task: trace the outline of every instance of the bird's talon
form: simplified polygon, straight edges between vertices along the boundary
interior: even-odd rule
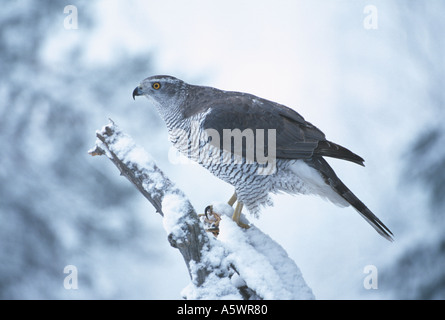
[[[250,227],[250,226],[239,221],[237,222],[235,221],[239,227],[243,228],[244,229],[249,229]]]
[[[213,211],[213,207],[214,206],[210,205],[205,208],[204,213],[205,214],[198,214],[199,217],[205,217],[202,221],[207,228],[204,230],[207,232],[211,232],[216,238],[219,234],[219,224],[221,220],[221,216],[217,213]]]
[[[217,228],[210,228],[204,230],[207,232],[211,232],[216,238],[219,234],[219,228],[215,227]]]

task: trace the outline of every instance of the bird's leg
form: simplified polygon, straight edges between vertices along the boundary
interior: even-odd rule
[[[231,197],[228,202],[229,205],[233,207],[233,206],[237,199],[237,195],[235,191],[234,193]]]
[[[239,201],[238,201],[233,214],[232,219],[234,221],[241,227],[246,229],[250,228],[249,226],[241,222],[240,219],[243,206],[243,203]]]

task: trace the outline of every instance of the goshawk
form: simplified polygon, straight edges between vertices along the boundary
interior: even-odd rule
[[[229,202],[232,206],[238,199],[233,218],[241,227],[240,216],[243,204],[251,214],[257,215],[263,205],[271,205],[270,193],[309,194],[318,195],[342,207],[352,205],[360,214],[377,232],[388,240],[392,240],[392,232],[345,185],[337,176],[324,157],[331,157],[345,160],[363,165],[364,159],[349,150],[326,139],[324,133],[307,121],[297,112],[283,105],[246,93],[219,90],[212,87],[192,85],[171,76],[159,75],[146,78],[133,90],[133,98],[144,94],[157,108],[158,112],[167,125],[170,140],[181,153],[198,162],[217,177],[234,186],[235,192]]]

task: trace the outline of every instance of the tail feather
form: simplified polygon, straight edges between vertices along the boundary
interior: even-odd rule
[[[314,151],[314,155],[319,156],[326,156],[336,158],[353,162],[362,166],[364,166],[364,159],[352,152],[346,148],[332,142],[326,140],[324,141],[319,141],[317,148]]]
[[[382,236],[386,239],[392,242],[393,240],[393,234],[387,226],[375,215],[371,211],[366,205],[355,196],[337,176],[333,170],[326,161],[326,160],[321,157],[313,157],[312,159],[306,161],[307,164],[320,172],[326,183],[330,185],[334,191],[338,194],[357,210],[360,215]]]

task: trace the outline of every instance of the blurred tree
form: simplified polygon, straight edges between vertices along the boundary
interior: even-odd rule
[[[102,167],[92,162],[86,152],[92,145],[91,136],[98,124],[106,121],[106,117],[131,103],[131,89],[150,69],[147,56],[121,55],[113,65],[98,67],[85,65],[80,58],[88,50],[85,39],[72,46],[65,57],[57,63],[46,62],[40,54],[46,43],[53,35],[54,31],[63,28],[65,4],[50,0],[32,1],[10,1],[3,3],[0,17],[0,222],[0,299],[45,298],[145,298],[149,290],[143,279],[148,263],[157,253],[153,246],[148,248],[147,226],[143,219],[146,213],[137,214],[137,193],[114,174],[106,175]],[[74,1],[74,5],[79,8],[79,25],[84,37],[93,26],[89,1]],[[63,288],[64,266],[74,264],[78,269],[80,290],[75,294]],[[140,122],[130,112],[128,121]],[[102,185],[108,185],[106,196]],[[140,272],[140,278],[132,276]]]
[[[399,7],[401,19],[404,23],[405,36],[401,41],[406,50],[417,78],[423,80],[420,87],[415,89],[420,91],[424,99],[416,102],[419,114],[427,112],[432,116],[424,123],[418,123],[418,127],[413,129],[416,134],[413,139],[405,154],[406,163],[402,172],[401,183],[408,192],[427,194],[428,204],[420,218],[427,220],[428,229],[424,230],[423,238],[413,241],[412,245],[399,257],[386,277],[387,281],[392,282],[395,297],[402,299],[445,299],[445,291],[445,223],[445,127],[442,122],[445,117],[445,62],[444,58],[445,50],[445,40],[441,30],[445,29],[443,14],[445,10],[445,3],[440,1],[430,1],[422,3],[410,1]],[[414,220],[412,224],[415,229],[418,225]]]

